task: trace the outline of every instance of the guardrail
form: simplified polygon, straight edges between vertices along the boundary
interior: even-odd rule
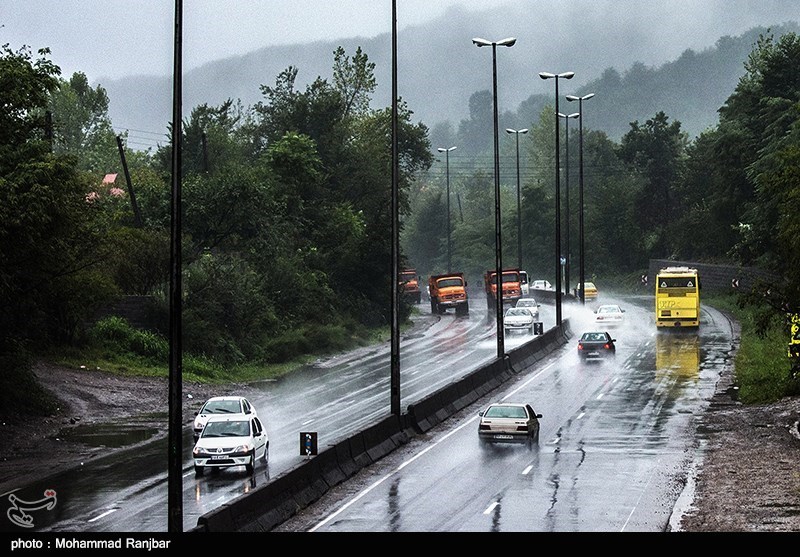
[[[488,394],[518,373],[532,366],[568,342],[572,335],[568,320],[564,319],[560,327],[551,328],[543,334],[507,353],[505,359],[498,359],[467,374],[463,378],[436,391],[423,399],[408,406],[407,412],[399,416],[390,415],[349,438],[344,439],[247,494],[242,495],[199,517],[197,526],[192,532],[270,531],[319,499],[330,489],[352,477],[363,468],[376,462],[407,442],[415,435],[425,433],[451,416]]]

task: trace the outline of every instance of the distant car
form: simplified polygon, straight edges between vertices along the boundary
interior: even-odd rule
[[[253,416],[257,416],[257,411],[247,398],[240,396],[232,396],[221,396],[213,397],[207,400],[196,414],[193,425],[194,440],[196,443],[208,420],[213,415],[226,415],[241,414],[249,417]]]
[[[262,460],[268,465],[269,438],[263,425],[258,417],[239,414],[230,416],[220,415],[210,416],[192,451],[196,476],[202,476],[206,467],[216,469],[239,466],[244,466],[248,474],[252,473],[257,463]]]
[[[543,414],[537,414],[529,404],[506,402],[502,403],[492,403],[484,410],[479,413],[478,438],[483,443],[505,443],[526,442],[531,443],[538,442],[539,438],[540,424],[539,419]]]
[[[532,308],[526,307],[512,307],[507,310],[503,318],[504,333],[507,335],[512,332],[520,332],[534,334],[534,323],[536,320],[532,312]]]
[[[614,304],[600,305],[595,311],[595,323],[599,325],[608,326],[614,326],[621,325],[624,321],[624,315],[625,311],[618,305]]]
[[[535,280],[530,284],[530,288],[534,290],[550,290],[550,291],[554,290],[553,286],[547,280],[543,280],[539,279],[540,280]]]
[[[616,340],[606,331],[595,331],[593,332],[585,332],[578,341],[577,350],[579,357],[584,360],[615,356],[616,347],[615,344]]]
[[[584,301],[595,301],[598,297],[598,291],[596,285],[592,282],[584,282]],[[580,283],[576,283],[573,293],[575,297],[580,299]]]
[[[531,298],[520,298],[516,303],[515,307],[518,308],[522,307],[529,309],[533,316],[535,321],[539,321],[539,310],[540,304],[538,304],[534,298]]]

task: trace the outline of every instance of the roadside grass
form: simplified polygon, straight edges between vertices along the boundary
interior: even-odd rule
[[[761,331],[758,325],[762,320],[764,308],[740,305],[738,296],[734,294],[713,294],[704,296],[701,302],[731,314],[741,324],[741,339],[735,362],[735,384],[739,387],[738,398],[743,404],[760,404],[774,402],[785,396],[793,396],[800,395],[800,380],[791,378],[791,361],[788,356],[789,328],[782,318],[777,314],[766,321],[766,325]]]
[[[182,356],[182,381],[211,384],[243,383],[277,379],[321,358],[361,347],[384,344],[391,339],[390,327],[367,328],[348,323],[322,326],[305,326],[287,331],[265,343],[265,358],[258,361],[246,361],[233,364],[225,364],[208,357],[184,352]],[[136,329],[120,317],[109,317],[97,323],[89,332],[87,341],[79,346],[60,346],[40,355],[43,360],[74,369],[82,369],[88,372],[100,370],[127,376],[169,377],[169,340],[152,332]],[[400,324],[401,333],[413,325],[411,321]],[[419,313],[419,309],[412,307],[412,313]]]

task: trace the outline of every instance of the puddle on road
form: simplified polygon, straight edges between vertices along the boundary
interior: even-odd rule
[[[135,444],[146,441],[158,433],[159,429],[151,427],[134,427],[130,425],[96,424],[83,424],[60,430],[56,437],[69,441],[82,443],[92,447],[98,447],[117,448]]]

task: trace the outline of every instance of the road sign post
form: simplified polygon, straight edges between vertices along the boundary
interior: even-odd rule
[[[300,455],[309,457],[317,455],[318,446],[317,445],[317,432],[300,432]]]

